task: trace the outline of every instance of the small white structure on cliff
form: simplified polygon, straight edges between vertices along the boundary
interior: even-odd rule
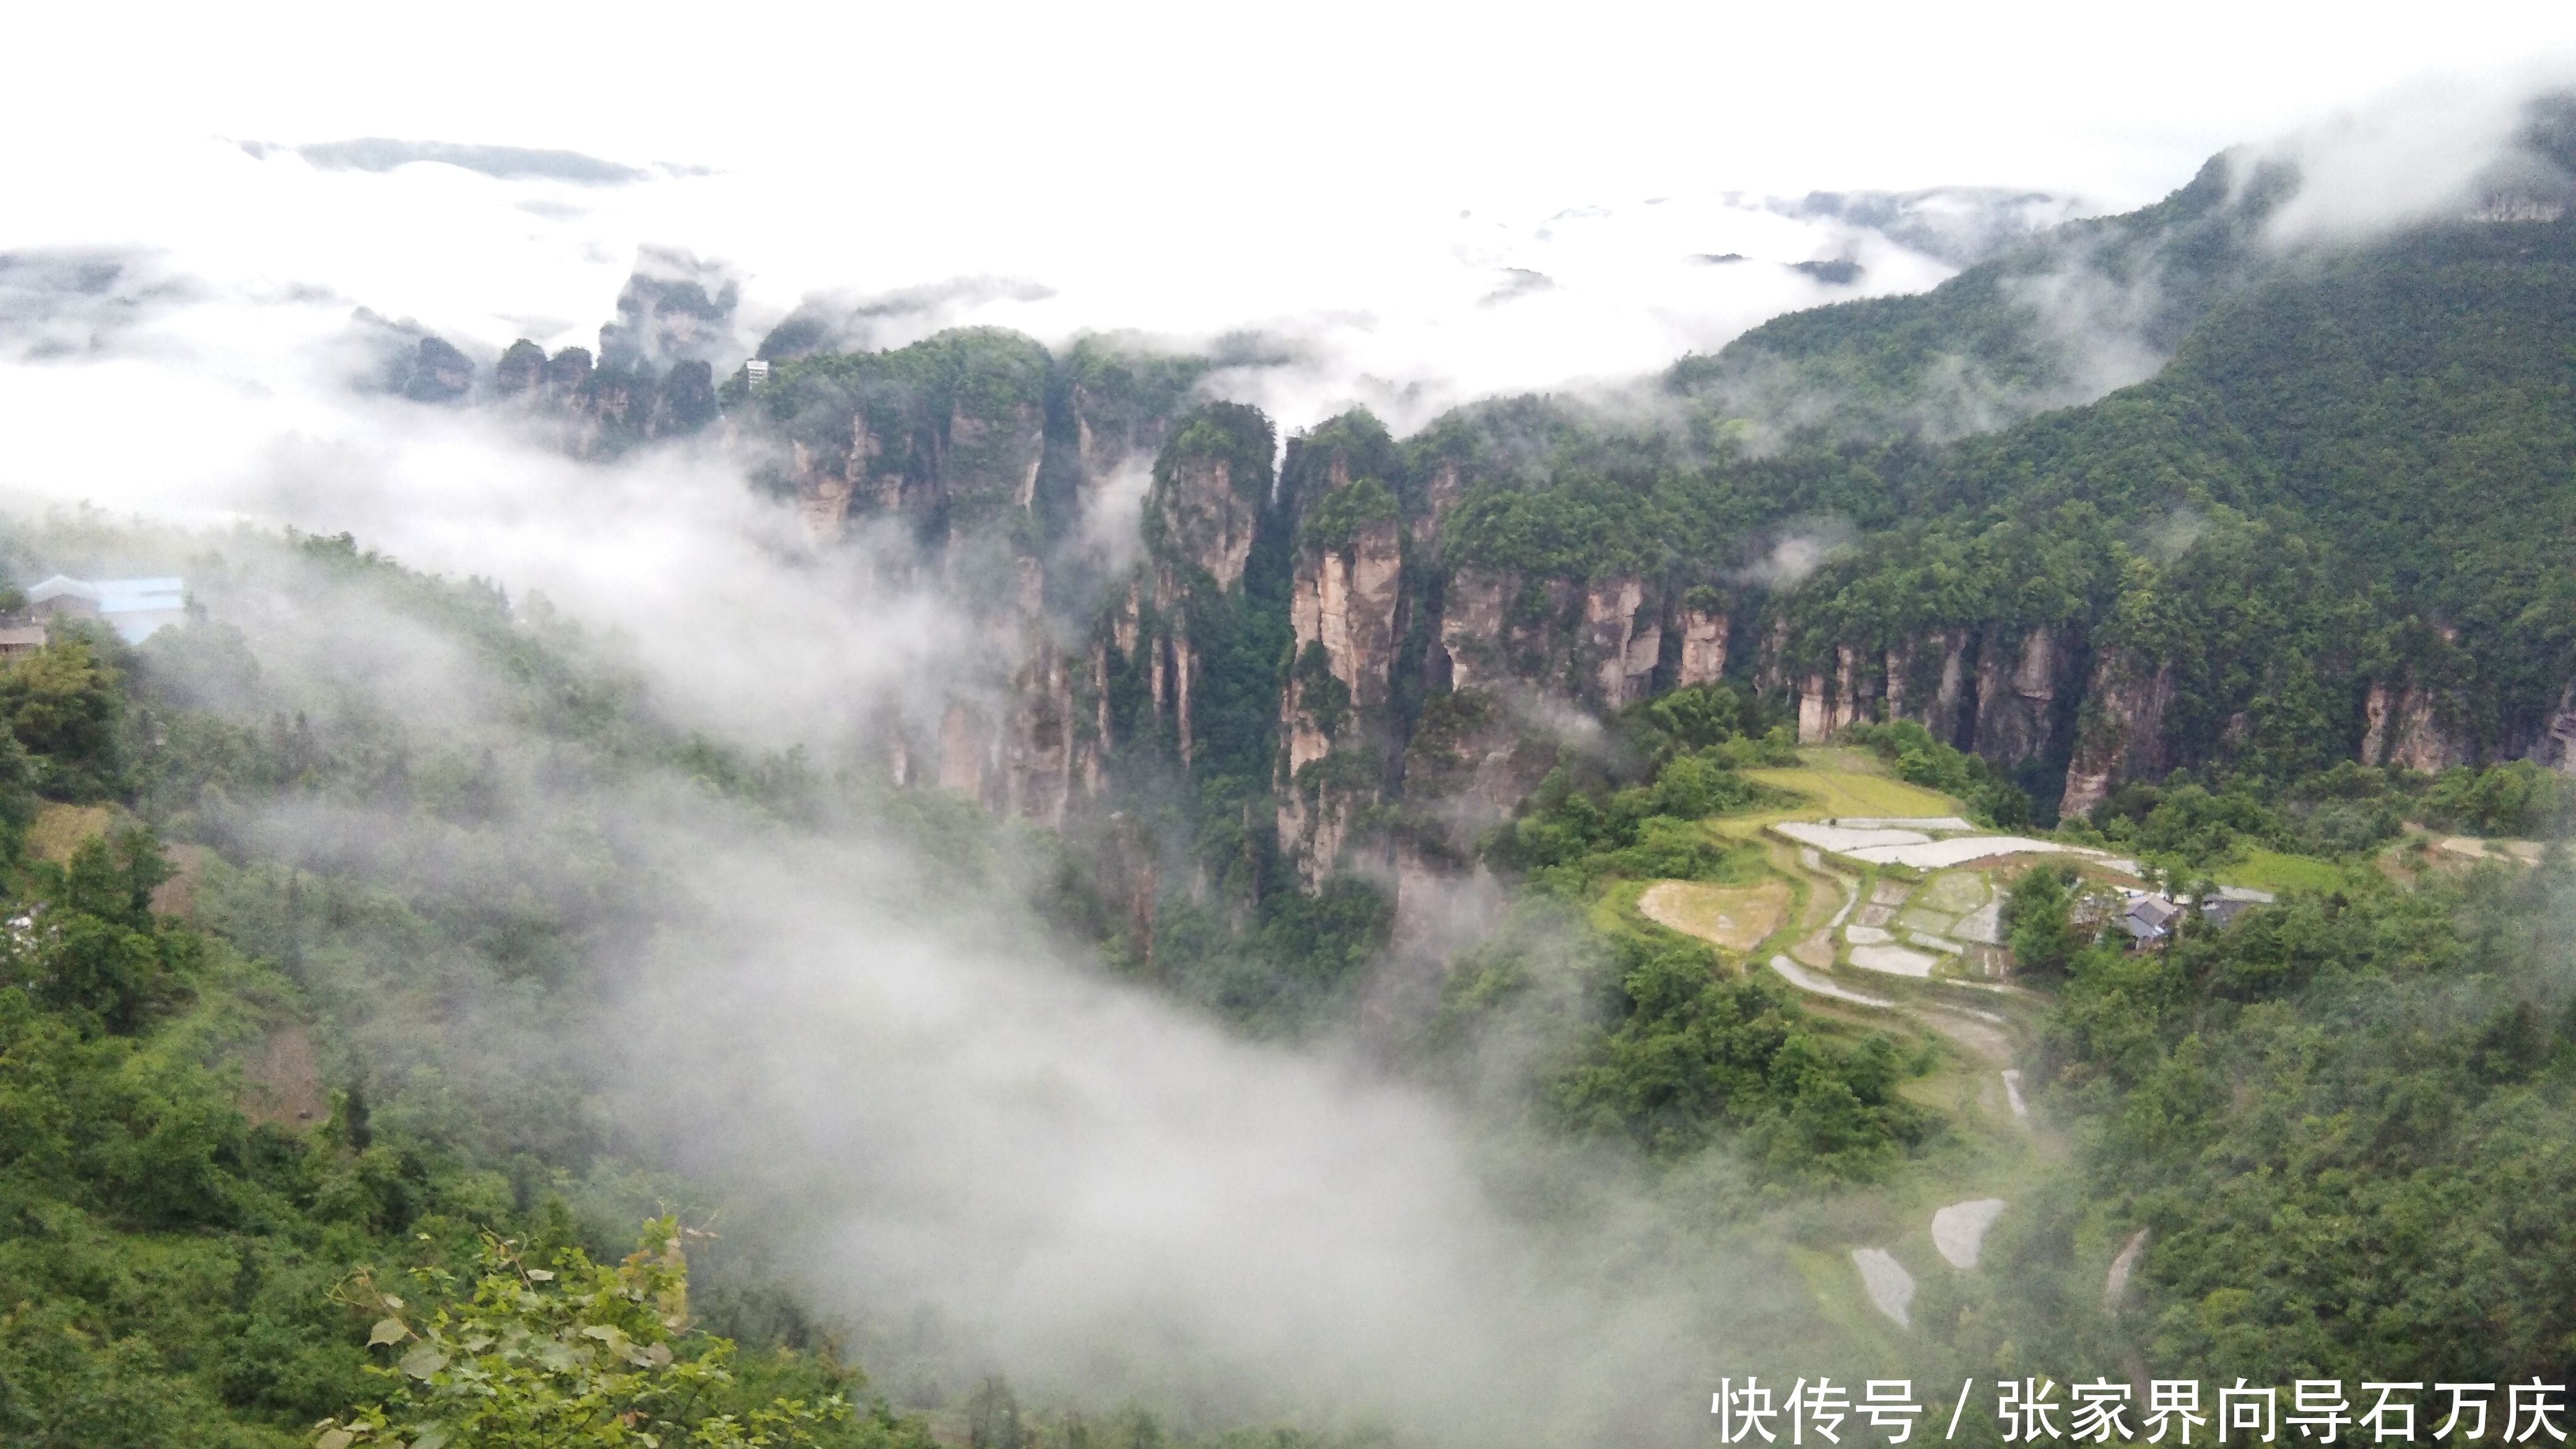
[[[178,623],[185,618],[185,580],[175,577],[84,581],[57,574],[26,590],[32,610],[39,618],[61,616],[101,618],[128,643],[139,643],[165,625]]]

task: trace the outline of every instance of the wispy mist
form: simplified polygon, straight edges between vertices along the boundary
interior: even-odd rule
[[[2238,152],[2237,177],[2250,183],[2265,163],[2291,167],[2298,189],[2274,214],[2268,231],[2276,241],[2290,245],[2356,240],[2414,223],[2472,219],[2497,204],[2567,205],[2576,192],[2564,152],[2554,158],[2534,143],[2535,103],[2554,96],[2562,109],[2576,80],[2576,63],[2527,69],[2510,83],[2427,82],[2405,88],[2274,141]]]

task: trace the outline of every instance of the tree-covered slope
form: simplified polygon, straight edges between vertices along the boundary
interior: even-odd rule
[[[641,1169],[596,1104],[600,1060],[587,1032],[601,947],[650,918],[649,880],[580,812],[522,812],[527,767],[541,759],[558,804],[573,778],[631,781],[678,768],[735,794],[761,791],[731,758],[657,724],[617,673],[586,662],[570,636],[517,624],[491,589],[423,579],[329,539],[291,547],[242,538],[240,562],[194,559],[202,597],[266,600],[226,622],[167,628],[138,650],[72,622],[0,674],[0,885],[10,923],[0,944],[0,1440],[26,1445],[282,1445],[308,1442],[314,1422],[382,1397],[364,1315],[343,1289],[354,1274],[464,1268],[496,1232],[542,1263],[559,1248],[613,1249],[671,1180]],[[860,1384],[809,1328],[756,1327],[740,1392],[828,1395]],[[313,607],[366,623],[402,648],[314,674],[284,624]],[[374,671],[395,661],[464,682],[492,714],[429,707]],[[838,1429],[841,1443],[883,1443],[891,1423],[870,1419]],[[721,1283],[701,1303],[719,1327],[739,1317]],[[126,546],[116,539],[53,537],[49,547]],[[693,1413],[738,1407],[720,1388]]]

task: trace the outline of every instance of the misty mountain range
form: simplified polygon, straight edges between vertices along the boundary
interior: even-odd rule
[[[1705,330],[1712,344],[1621,376],[1459,399],[1457,378],[1385,376],[1353,341],[1415,322],[1254,311],[1232,332],[1013,328],[1086,285],[1000,277],[766,300],[759,276],[673,246],[642,251],[597,326],[537,317],[509,344],[325,289],[214,279],[141,246],[0,256],[0,342],[21,421],[8,475],[49,501],[0,529],[0,915],[0,1441],[421,1446],[520,1394],[611,1442],[718,1443],[757,1413],[787,1442],[889,1449],[1705,1443],[1709,1395],[1748,1381],[1905,1379],[1938,1412],[1962,1381],[2561,1382],[2576,1338],[2576,1004],[2565,915],[2576,743],[2576,101],[2543,98],[2493,147],[2416,186],[2326,195],[2348,159],[2286,145],[2231,150],[2151,206],[2095,217],[2060,196],[1968,188],[1606,208],[1458,222],[1429,332],[1465,341],[1638,315],[1601,261],[1648,237],[1688,324],[1629,331],[1598,357]],[[565,207],[652,191],[672,172],[559,151],[370,139],[226,149],[225,164],[355,186],[440,166]],[[49,576],[186,578],[188,617],[133,645],[25,586]],[[1976,1390],[1961,1433],[2002,1443]]]

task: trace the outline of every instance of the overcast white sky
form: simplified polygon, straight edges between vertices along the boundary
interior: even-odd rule
[[[0,107],[15,142],[0,163],[0,246],[143,245],[237,299],[303,296],[417,320],[487,357],[520,333],[556,346],[591,340],[642,244],[679,245],[743,274],[753,329],[818,288],[871,294],[963,276],[1029,279],[1053,295],[925,321],[993,321],[1055,340],[1085,328],[1136,327],[1185,339],[1245,325],[1308,339],[1325,364],[1258,397],[1293,427],[1360,398],[1405,421],[1474,394],[1641,373],[1780,311],[1844,296],[1778,264],[1855,255],[1866,291],[1919,290],[1946,269],[1846,232],[1766,214],[1760,198],[1833,188],[2034,187],[2116,210],[2170,191],[2211,154],[2411,93],[2418,116],[2576,71],[2576,5],[2493,0],[2433,7],[2211,3],[2110,7],[1998,3],[1444,5],[536,5],[465,2],[423,6],[33,7],[13,23],[14,71]],[[492,179],[432,164],[384,175],[317,171],[286,153],[256,160],[239,142],[314,143],[363,136],[556,148],[672,171],[624,188]],[[1545,274],[1554,287],[1497,305],[1511,267]],[[1734,251],[1772,266],[1694,268],[1687,256]],[[254,328],[238,317],[200,325],[238,338]]]
[[[859,193],[899,190],[924,207],[1186,191],[1234,206],[1345,188],[1474,206],[1528,194],[1613,197],[1708,186],[1776,190],[1982,183],[2082,189],[2119,203],[2156,195],[2214,148],[2270,133],[2427,75],[2484,76],[2576,50],[2576,7],[2529,0],[2402,6],[2184,1],[2134,6],[1992,3],[1446,5],[1316,2],[1276,4],[553,5],[470,1],[423,6],[30,7],[13,22],[13,168],[36,137],[75,149],[206,133],[305,141],[367,134],[574,148],[623,159],[786,170]]]

